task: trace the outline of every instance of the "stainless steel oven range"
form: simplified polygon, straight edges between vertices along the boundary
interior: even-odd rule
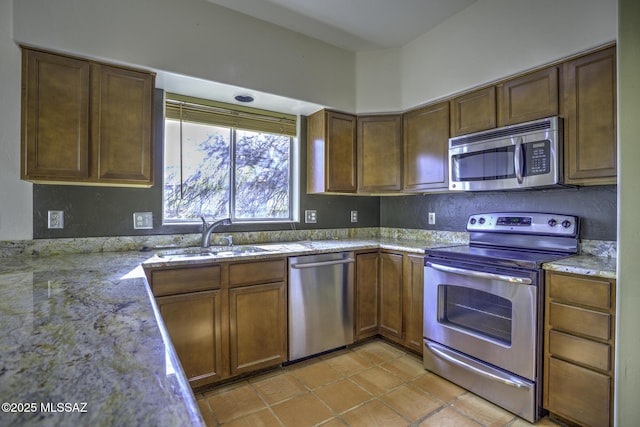
[[[470,215],[466,228],[470,233],[470,245],[426,249],[424,279],[424,364],[425,368],[532,422],[539,418],[541,410],[541,388],[542,319],[544,280],[541,264],[578,253],[579,217],[558,214],[510,212],[494,212]]]

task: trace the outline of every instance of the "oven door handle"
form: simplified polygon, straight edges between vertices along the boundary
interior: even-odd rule
[[[512,283],[528,285],[532,284],[532,280],[529,278],[517,277],[493,273],[479,271],[469,270],[461,268],[432,263],[428,261],[427,266],[434,268],[434,269],[449,273],[454,273],[479,278],[503,281]]]
[[[458,359],[453,355],[448,354],[445,348],[437,344],[430,342],[425,342],[426,346],[437,356],[447,361],[460,367],[474,372],[489,379],[500,382],[515,388],[529,388],[530,385],[510,376],[506,377],[500,376],[477,367]]]

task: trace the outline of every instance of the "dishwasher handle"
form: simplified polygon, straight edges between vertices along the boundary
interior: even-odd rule
[[[355,262],[354,258],[344,258],[346,259],[333,260],[316,262],[306,263],[291,264],[290,267],[296,269],[301,269],[321,267],[336,265],[347,264]]]

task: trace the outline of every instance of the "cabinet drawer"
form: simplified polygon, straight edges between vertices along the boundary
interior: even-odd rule
[[[151,286],[154,296],[172,295],[207,290],[218,289],[221,285],[221,267],[217,265],[212,266],[151,271]]]
[[[611,367],[611,349],[609,345],[566,334],[556,331],[550,331],[549,336],[549,354],[592,367],[604,371],[610,371]]]
[[[611,337],[610,330],[610,315],[605,313],[598,312],[586,309],[553,302],[549,304],[549,326],[554,329],[559,329],[568,332],[572,332],[608,341]]]
[[[549,364],[549,371],[547,388],[548,392],[548,410],[552,412],[588,426],[608,426],[610,410],[610,377],[551,357]]]
[[[277,259],[275,260],[270,260],[254,262],[238,263],[229,265],[229,281],[230,287],[241,286],[245,285],[283,281],[285,276],[285,259]]]
[[[549,274],[549,295],[552,299],[591,306],[596,308],[607,309],[611,309],[611,286],[610,282],[593,278],[584,278],[558,274]]]

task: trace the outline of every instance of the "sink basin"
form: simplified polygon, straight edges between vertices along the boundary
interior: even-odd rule
[[[194,247],[160,251],[157,254],[160,258],[176,260],[185,259],[194,259],[201,258],[205,259],[247,255],[264,252],[268,250],[252,246],[214,246],[208,248]]]

